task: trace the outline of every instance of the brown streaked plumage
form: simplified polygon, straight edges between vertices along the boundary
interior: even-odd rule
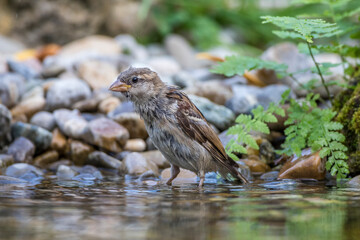
[[[160,79],[156,73],[147,68],[130,68],[120,74],[115,82],[110,86],[110,90],[115,91],[123,92],[134,104],[135,109],[145,121],[146,128],[152,140],[155,145],[171,164],[172,169],[170,178],[166,184],[171,184],[179,172],[179,167],[187,169],[198,174],[200,178],[199,186],[203,185],[205,173],[211,171],[217,171],[226,179],[228,174],[246,183],[248,182],[238,170],[238,166],[236,162],[229,158],[226,154],[223,146],[218,137],[199,110],[183,92],[174,87],[165,85]]]

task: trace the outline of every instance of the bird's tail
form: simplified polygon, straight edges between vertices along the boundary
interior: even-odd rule
[[[233,166],[229,167],[231,169],[227,169],[222,171],[220,170],[219,172],[222,176],[224,178],[231,181],[237,180],[240,181],[245,184],[249,183],[249,182],[245,176],[239,171],[237,164],[235,165],[237,166]]]

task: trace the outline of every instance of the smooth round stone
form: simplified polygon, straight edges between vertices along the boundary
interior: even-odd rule
[[[279,172],[277,171],[270,171],[272,172],[268,172],[261,175],[260,178],[261,179],[265,181],[272,181],[276,180],[279,174]]]
[[[102,113],[104,113],[106,114],[114,110],[121,104],[120,100],[116,97],[110,97],[101,101],[98,106],[98,110]]]
[[[34,115],[33,116],[30,121],[31,124],[36,125],[48,130],[48,131],[52,131],[54,130],[56,126],[56,122],[54,117],[52,113],[44,111],[40,111],[42,112],[39,112]]]
[[[142,152],[146,150],[146,144],[144,140],[139,138],[137,139],[129,139],[126,143],[124,147],[125,152],[126,151],[137,152]]]
[[[147,161],[150,161],[154,163],[158,166],[158,168],[162,169],[170,167],[170,164],[166,159],[161,153],[161,152],[157,150],[152,150],[154,151],[148,151],[140,153]]]
[[[90,165],[86,165],[81,168],[78,168],[77,171],[83,176],[79,176],[79,180],[87,180],[85,179],[80,179],[83,178],[87,178],[89,177],[94,179],[103,179],[103,177],[101,173],[96,167]],[[90,180],[89,178],[88,180]]]
[[[131,139],[136,138],[146,139],[148,136],[148,134],[146,130],[144,121],[141,119],[139,114],[134,112],[125,112],[127,113],[123,113],[117,114],[111,117],[112,119],[124,127],[129,131],[130,137]]]
[[[264,173],[270,170],[270,167],[265,163],[259,160],[249,159],[245,159],[247,160],[242,160],[250,169],[253,174],[259,174]]]
[[[29,175],[34,175],[35,177],[39,177],[43,175],[43,172],[39,169],[29,164],[25,163],[17,163],[10,166],[6,169],[5,175],[12,177],[19,178],[24,178],[24,176]]]
[[[126,173],[130,175],[133,175],[138,176],[150,170],[151,170],[155,173],[158,174],[158,168],[155,163],[146,160],[141,154],[137,153],[130,153],[124,158],[123,163],[123,167]]]
[[[39,96],[35,96],[24,100],[22,101],[17,105],[13,108],[11,110],[12,116],[15,118],[17,118],[17,116],[24,114],[28,119],[36,113],[44,109],[46,102],[44,98],[44,97]]]
[[[52,163],[57,161],[59,159],[59,155],[57,151],[53,150],[50,150],[38,156],[34,159],[34,165],[39,167],[44,168],[48,165]]]
[[[0,74],[0,102],[7,107],[10,108],[16,105],[24,92],[25,88],[25,79],[21,75],[13,73],[7,73],[5,74]]]
[[[224,84],[222,81],[218,80],[211,80],[213,81],[209,81],[198,83],[197,83],[193,86],[184,90],[188,94],[196,95],[202,97],[206,98],[215,103],[219,105],[225,105],[226,102],[233,96],[232,89]]]
[[[47,169],[54,172],[58,172],[57,171],[60,165],[70,166],[74,163],[73,162],[67,159],[61,159],[61,160],[51,163],[48,166],[47,164]]]
[[[18,137],[9,147],[7,153],[13,156],[15,162],[19,163],[23,162],[27,162],[28,163],[32,161],[33,156],[35,152],[35,146],[31,141],[24,137]]]
[[[0,149],[4,146],[6,146],[11,140],[11,125],[12,117],[10,111],[4,105],[0,104],[0,145]]]
[[[71,140],[70,143],[70,156],[75,165],[79,165],[80,166],[84,165],[90,153],[94,151],[94,148],[87,144],[80,141],[75,140]]]
[[[99,167],[109,168],[114,169],[120,169],[122,166],[122,162],[115,158],[110,156],[103,152],[97,151],[96,151],[89,154],[88,159],[86,163],[92,165]]]
[[[347,184],[353,187],[355,187],[359,188],[360,186],[360,175],[359,175],[355,177],[350,180]]]
[[[65,153],[67,146],[67,140],[66,138],[57,127],[52,133],[51,148],[59,152],[60,153]]]
[[[88,131],[88,122],[83,118],[78,110],[75,110],[71,111],[67,109],[59,109],[53,112],[53,114],[58,127],[61,131],[63,133],[67,136],[70,137],[77,139],[82,139],[86,134]]]
[[[22,179],[6,176],[4,176],[0,175],[0,185],[11,184],[23,184],[28,182]]]
[[[59,165],[57,169],[56,175],[59,181],[60,180],[70,180],[77,175],[77,172],[70,167],[65,165]]]
[[[8,167],[9,166],[13,164],[14,163],[14,159],[12,155],[8,154],[0,154],[0,168]]]

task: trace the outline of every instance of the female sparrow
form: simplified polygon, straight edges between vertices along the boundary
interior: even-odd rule
[[[239,172],[237,163],[228,157],[221,142],[200,111],[191,101],[186,94],[174,87],[165,85],[156,73],[147,68],[133,68],[131,67],[119,75],[114,83],[110,86],[110,90],[123,93],[133,102],[135,110],[144,120],[146,128],[154,144],[171,164],[171,176],[167,182],[170,186],[180,171],[179,167],[195,172],[200,178],[199,187],[203,186],[206,172],[214,171],[218,171],[224,178],[228,178],[229,174],[233,177],[245,183],[249,181]]]

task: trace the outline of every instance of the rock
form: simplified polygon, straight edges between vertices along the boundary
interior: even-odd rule
[[[59,166],[63,165],[67,166],[71,166],[73,162],[67,159],[63,159],[58,161],[57,161],[49,164],[47,167],[48,170],[55,172],[57,172],[57,171],[59,167]]]
[[[70,167],[65,165],[62,165],[58,166],[56,174],[59,181],[60,180],[72,180],[77,174],[77,172]]]
[[[281,169],[279,175],[278,179],[309,179],[324,180],[326,171],[325,166],[325,160],[320,158],[319,153],[311,153],[311,150],[307,149],[302,151],[302,157],[294,157],[288,160]]]
[[[186,183],[197,183],[197,175],[194,173],[188,170],[180,168],[180,172],[178,176],[173,180],[173,184]],[[171,176],[171,169],[169,168],[165,168],[161,173],[161,179],[166,182]]]
[[[27,118],[31,118],[34,114],[42,110],[45,106],[46,102],[44,98],[42,97],[37,97],[36,95],[36,97],[25,99],[27,100],[22,101],[17,105],[13,108],[11,110],[12,115],[15,119],[18,115],[25,114]]]
[[[109,112],[108,117],[114,119],[116,119],[116,115],[124,113],[129,113],[134,112],[134,107],[132,103],[133,102],[128,101],[127,102],[123,102],[116,108],[113,111]]]
[[[99,112],[107,114],[108,113],[116,109],[121,103],[119,99],[115,97],[110,97],[103,100],[99,103],[98,108]]]
[[[25,48],[24,44],[19,41],[7,37],[2,35],[0,35],[0,54],[13,54],[21,51],[25,49]]]
[[[5,146],[11,141],[11,133],[10,128],[11,130],[11,125],[12,117],[10,112],[4,105],[0,104],[0,146],[0,150]],[[0,96],[1,94],[1,89],[0,91]]]
[[[93,120],[89,123],[89,130],[90,136],[84,140],[99,147],[103,148],[109,151],[120,152],[129,138],[129,134],[128,130],[117,123],[109,119],[105,118],[101,118]]]
[[[54,111],[53,115],[58,126],[62,133],[69,137],[77,139],[81,139],[87,134],[88,130],[88,122],[83,118],[79,112],[79,111],[75,110],[71,111],[67,109],[60,109],[55,111]]]
[[[252,179],[252,174],[250,169],[248,165],[244,164],[246,163],[242,161],[237,161],[237,163],[239,167],[237,170],[247,179],[250,180]]]
[[[199,81],[198,79],[193,76],[190,72],[186,71],[181,71],[172,76],[172,80],[173,84],[181,88],[182,89],[187,88],[188,91],[186,92],[190,93],[191,88],[194,88],[196,83]],[[196,85],[197,88],[200,85]]]
[[[153,178],[157,178],[159,176],[156,174],[151,170],[148,171],[140,175],[139,178],[140,181],[145,181]]]
[[[116,35],[115,39],[121,47],[122,48],[124,53],[131,56],[134,59],[139,61],[143,61],[147,60],[149,54],[148,54],[147,50],[144,46],[137,43],[135,38],[131,35],[127,34],[121,34],[117,36]]]
[[[80,174],[76,176],[73,180],[82,181],[93,181],[98,179],[99,180],[103,179],[101,172],[95,167],[90,165],[86,165],[81,168],[78,168],[77,170]]]
[[[140,118],[140,115],[134,112],[129,112],[131,113],[121,113],[114,115],[110,114],[108,115],[112,115],[112,119],[124,127],[129,131],[130,137],[131,139],[136,138],[146,139],[148,136],[148,134],[146,130],[144,121]]]
[[[54,150],[50,150],[38,156],[34,159],[34,165],[38,167],[45,168],[46,168],[46,166],[57,161],[59,157],[59,156],[58,152]]]
[[[21,136],[25,137],[34,143],[34,144],[36,148],[36,153],[40,153],[48,149],[51,143],[52,135],[50,132],[43,128],[34,125],[22,123],[20,122],[15,122],[11,127],[11,131],[13,138],[16,138]]]
[[[33,143],[31,141],[24,137],[19,137],[10,145],[8,150],[7,153],[13,156],[15,162],[18,163],[24,162],[28,163],[32,162],[33,156],[35,152],[35,147]]]
[[[89,122],[90,121],[101,118],[106,118],[106,116],[104,114],[100,113],[82,113],[81,115],[85,120]]]
[[[25,163],[17,163],[10,166],[6,169],[5,175],[8,176],[23,179],[27,180],[29,177],[33,177],[34,178],[39,177],[43,175],[43,172],[39,169],[29,164]]]
[[[33,116],[30,121],[31,124],[36,125],[45,129],[49,131],[53,131],[54,130],[56,126],[56,122],[54,117],[52,113],[44,111],[40,111],[42,112],[39,112],[34,115]]]
[[[217,80],[212,80],[214,81],[209,81],[198,83],[191,87],[184,90],[188,94],[190,94],[195,95],[206,98],[215,103],[220,105],[224,105],[233,95],[231,88],[225,85],[221,82]]]
[[[154,57],[148,60],[148,65],[156,72],[161,76],[171,76],[179,72],[181,69],[180,65],[176,62],[174,58],[167,56],[160,56],[158,57]]]
[[[4,176],[0,175],[0,185],[7,184],[20,184],[27,183],[27,181],[17,178],[10,177],[8,176]]]
[[[124,147],[125,152],[126,151],[137,152],[141,152],[146,150],[146,144],[144,140],[139,138],[137,139],[129,139],[126,143]]]
[[[244,159],[246,160],[242,160],[250,169],[253,174],[259,174],[264,173],[270,170],[270,167],[265,163],[261,161],[252,159]]]
[[[137,176],[142,174],[150,170],[154,172],[154,173],[158,175],[158,167],[152,162],[146,160],[141,154],[137,153],[131,153],[127,155],[123,161],[123,168],[127,174],[131,175],[135,175]]]
[[[12,155],[10,154],[0,154],[0,169],[3,168],[7,167],[13,164],[14,163],[14,159]]]
[[[75,140],[70,140],[70,145],[69,143],[70,149],[70,157],[72,161],[73,161],[75,165],[79,165],[80,166],[84,165],[90,153],[91,153],[95,150],[91,146],[82,142]]]
[[[91,91],[88,85],[82,81],[77,79],[67,79],[65,80],[60,80],[55,82],[49,89],[46,95],[46,99],[47,109],[50,111],[61,108],[70,108],[75,102],[89,98],[91,95]]]
[[[106,168],[117,169],[119,170],[122,166],[122,162],[117,159],[110,156],[103,152],[97,151],[95,151],[90,154],[89,153],[88,160],[85,162],[88,164],[93,165],[97,167],[102,167]]]
[[[360,175],[359,175],[357,176],[356,176],[349,181],[348,182],[347,184],[351,186],[352,187],[360,187]]]
[[[90,87],[95,90],[104,88],[107,89],[111,85],[114,80],[118,75],[118,71],[115,65],[108,62],[95,60],[88,60],[80,63],[77,67],[78,74],[80,78],[87,82]]]
[[[271,143],[268,140],[264,139],[261,138],[261,141],[258,143],[259,147],[259,154],[260,160],[269,165],[275,164],[274,163],[275,157],[276,157],[275,150]]]
[[[8,61],[8,65],[10,70],[21,75],[27,79],[31,79],[34,78],[39,77],[42,70],[42,65],[37,58],[31,58],[23,61],[18,61],[10,59]]]
[[[157,150],[152,150],[154,151],[148,151],[141,153],[140,154],[148,161],[150,161],[156,164],[158,168],[162,169],[170,167],[170,164],[166,159],[161,153],[161,152]]]
[[[173,34],[166,36],[165,43],[166,49],[176,60],[184,69],[191,69],[196,68],[199,66],[199,62],[196,58],[195,52],[191,46],[185,38],[179,35]]]
[[[19,101],[21,96],[24,92],[25,79],[20,75],[12,73],[8,73],[4,74],[0,74],[0,103],[4,105],[9,108],[13,107]]]
[[[2,56],[0,56],[0,74],[4,74],[4,73],[8,72],[8,68],[6,60],[6,58]],[[0,38],[1,40],[1,35]]]
[[[52,133],[52,137],[53,135],[51,142],[51,149],[55,150],[62,154],[65,153],[67,146],[67,141],[65,136],[61,133],[59,129],[56,128]]]
[[[226,129],[232,125],[235,119],[235,116],[231,110],[223,106],[218,105],[208,100],[208,99],[192,95],[189,95],[189,97],[204,116],[208,122],[212,124],[216,127],[221,130],[225,130]]]
[[[261,179],[265,181],[272,181],[276,180],[279,174],[279,172],[277,171],[270,171],[272,172],[268,172],[261,175],[260,178]]]

